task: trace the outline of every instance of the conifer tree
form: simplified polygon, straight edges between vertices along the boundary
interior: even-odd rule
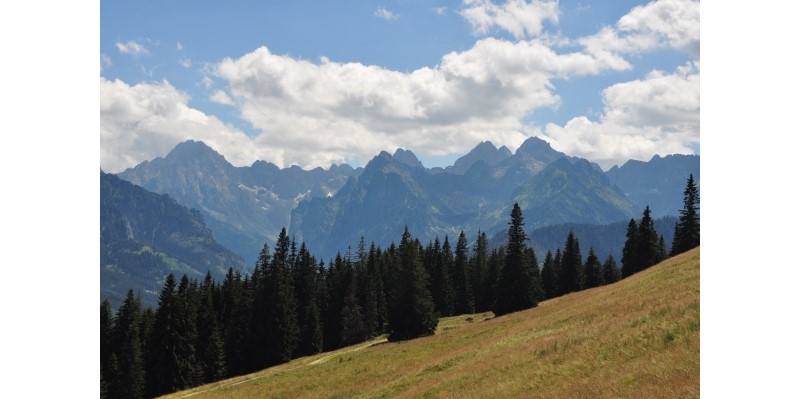
[[[363,320],[362,308],[359,303],[358,294],[357,273],[350,273],[350,281],[347,286],[343,300],[343,304],[341,312],[341,326],[342,326],[340,347],[348,346],[359,342],[363,342],[366,338],[366,333]]]
[[[663,245],[663,241],[659,243],[659,235],[655,229],[649,206],[646,206],[639,224],[639,228],[637,236],[636,259],[636,272],[643,270],[665,259],[665,251]]]
[[[200,303],[198,308],[197,321],[198,342],[197,347],[197,356],[200,366],[203,383],[213,382],[223,378],[227,375],[224,354],[224,346],[220,330],[218,317],[214,304],[214,299],[216,287],[209,271],[204,280],[200,290]]]
[[[638,270],[637,259],[638,237],[639,227],[635,220],[631,219],[627,227],[626,240],[622,252],[622,262],[621,277],[624,278],[633,274]]]
[[[585,286],[586,289],[600,286],[605,284],[605,282],[602,267],[592,247],[590,249],[584,266],[586,271]]]
[[[508,232],[508,242],[506,247],[505,260],[498,284],[497,297],[493,311],[497,316],[537,306],[534,282],[530,262],[526,255],[527,247],[525,240],[529,239],[524,231],[524,220],[520,206],[516,202],[512,209]]]
[[[299,334],[296,311],[297,305],[291,278],[291,262],[294,256],[290,256],[290,242],[285,227],[279,234],[272,259],[266,274],[267,318],[270,322],[267,327],[267,331],[264,342],[267,350],[267,360],[268,364],[284,363],[292,359],[296,347]]]
[[[558,284],[559,279],[552,254],[548,249],[542,268],[541,274],[545,297],[547,299],[556,297],[559,293]]]
[[[530,267],[531,274],[533,282],[533,292],[536,303],[545,299],[545,295],[544,290],[541,273],[535,253],[534,249],[532,247],[528,247],[526,251],[526,262]]]
[[[475,244],[473,248],[473,255],[470,260],[471,266],[475,277],[473,281],[475,304],[477,312],[482,312],[490,309],[491,305],[486,298],[486,293],[484,288],[488,277],[488,240],[485,233],[479,230]]]
[[[390,305],[389,322],[390,334],[388,338],[392,341],[406,340],[421,336],[432,335],[435,331],[438,321],[434,308],[434,304],[428,286],[428,275],[422,265],[419,250],[419,243],[412,239],[407,227],[406,227],[399,246],[399,279],[398,284],[395,288],[395,294]]]
[[[683,208],[680,212],[679,219],[675,227],[672,246],[670,254],[672,256],[685,252],[700,245],[700,236],[699,191],[694,181],[692,173],[689,175],[684,193]]]
[[[468,244],[464,233],[462,230],[457,241],[453,266],[454,272],[454,283],[455,292],[457,297],[455,309],[457,314],[470,314],[475,312],[475,303],[473,287],[473,274],[468,257]]]
[[[570,230],[562,254],[560,267],[561,271],[561,279],[559,283],[562,295],[582,290],[584,287],[585,273],[583,268],[582,257],[578,240]]]
[[[603,264],[603,276],[605,284],[611,284],[616,282],[621,279],[621,274],[619,269],[613,256],[609,255],[606,259]]]
[[[113,317],[110,302],[106,299],[101,303],[100,310],[100,364],[101,380],[103,383],[103,387],[105,390],[107,383],[113,378],[109,373],[109,360],[113,350],[112,336],[113,322]]]
[[[113,398],[142,398],[144,393],[145,371],[141,347],[140,324],[140,303],[134,296],[133,291],[129,290],[123,304],[117,312],[112,333],[112,339],[114,351],[114,367],[109,367],[115,371],[110,381],[109,396]]]
[[[174,275],[170,273],[160,294],[153,327],[153,331],[148,341],[146,385],[148,396],[157,396],[189,387],[193,381],[194,375],[193,365],[194,359],[194,349],[190,340],[184,333],[187,328],[184,310],[176,291],[176,283]]]
[[[319,310],[320,282],[316,261],[307,249],[305,243],[301,243],[300,249],[295,261],[295,267],[293,268],[295,291],[297,295],[298,305],[297,315],[300,332],[297,354],[302,356],[319,353],[323,350],[323,338],[322,317]]]

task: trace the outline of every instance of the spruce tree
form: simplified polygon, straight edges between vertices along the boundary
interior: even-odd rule
[[[174,275],[170,273],[159,296],[159,302],[155,315],[155,319],[150,339],[148,340],[146,385],[147,389],[147,396],[157,396],[189,387],[193,381],[194,375],[193,371],[194,349],[191,342],[185,332],[187,328],[183,305],[176,291],[176,281]]]
[[[699,191],[694,181],[692,173],[689,175],[684,193],[683,208],[680,212],[679,219],[675,227],[672,246],[670,254],[672,256],[685,252],[700,245],[700,236]]]
[[[293,269],[295,290],[297,296],[298,306],[297,314],[300,333],[297,354],[302,356],[320,353],[323,349],[323,337],[322,318],[319,308],[320,284],[321,279],[318,273],[316,261],[307,249],[305,243],[301,243],[300,249],[295,261],[295,265]]]
[[[475,277],[473,282],[476,312],[482,312],[490,309],[491,304],[487,301],[484,287],[488,276],[488,240],[485,233],[479,230],[475,244],[473,248],[473,255],[470,261],[472,270]]]
[[[290,253],[290,242],[285,227],[279,234],[272,259],[266,275],[266,292],[268,308],[267,313],[269,322],[265,339],[268,364],[283,363],[292,359],[296,348],[299,335],[296,310],[297,306],[291,274],[291,265],[294,255]]]
[[[665,259],[665,251],[663,247],[663,242],[659,243],[659,235],[655,229],[649,206],[646,206],[639,224],[637,237],[636,258],[636,272],[643,270]]]
[[[100,310],[100,366],[101,380],[106,386],[112,377],[109,373],[109,362],[113,349],[112,335],[113,323],[113,317],[110,302],[106,299],[101,303]]]
[[[561,279],[559,283],[562,295],[582,290],[584,287],[585,274],[583,266],[582,257],[578,240],[571,230],[568,235],[562,255],[560,268],[561,270]]]
[[[475,312],[475,302],[473,286],[473,274],[468,256],[468,244],[464,233],[462,230],[457,241],[453,266],[454,274],[454,288],[456,295],[455,309],[457,314],[470,314]]]
[[[542,268],[541,274],[545,297],[547,299],[556,297],[559,293],[558,284],[558,279],[557,270],[554,264],[553,254],[548,249]]]
[[[590,249],[585,264],[585,273],[586,271],[585,286],[586,289],[600,286],[605,284],[605,282],[602,267],[592,247]]]
[[[389,321],[390,334],[388,338],[391,341],[405,340],[434,334],[438,321],[435,311],[433,301],[428,286],[428,275],[422,265],[419,250],[419,243],[412,238],[406,226],[399,247],[399,283],[395,288],[395,294],[390,306]]]
[[[116,398],[142,398],[144,394],[145,371],[141,347],[140,324],[140,303],[134,296],[133,291],[129,290],[123,304],[117,312],[112,333],[112,339],[114,351],[114,366],[109,368],[115,371],[110,381],[109,397]]]
[[[345,291],[341,313],[341,340],[340,347],[348,346],[356,343],[363,342],[366,338],[366,331],[363,320],[363,313],[358,298],[358,294],[357,273],[350,273],[350,280]]]
[[[214,299],[216,287],[209,271],[204,280],[200,290],[200,303],[198,308],[197,321],[198,342],[197,347],[197,357],[199,362],[203,383],[212,382],[221,379],[227,375],[225,360],[225,353],[223,341],[219,325],[219,319],[214,305]]]
[[[534,307],[538,304],[535,291],[535,284],[532,273],[531,259],[526,255],[528,238],[524,230],[524,220],[520,206],[516,202],[512,209],[508,232],[508,241],[505,254],[505,261],[500,276],[497,293],[497,297],[493,311],[497,316]]]
[[[622,261],[621,277],[624,278],[634,274],[638,269],[637,261],[638,233],[639,229],[635,220],[631,219],[627,227],[626,240],[622,252],[622,256],[621,263]]]
[[[621,274],[619,269],[613,256],[609,255],[606,259],[603,264],[603,276],[605,284],[611,284],[616,282],[621,279]]]

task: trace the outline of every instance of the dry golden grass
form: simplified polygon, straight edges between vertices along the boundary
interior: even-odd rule
[[[255,373],[176,393],[170,397],[219,398],[356,398],[393,397],[496,398],[691,398],[700,396],[700,254],[699,248],[664,262],[616,284],[584,291],[540,303],[537,308],[493,318],[491,313],[442,318],[435,336],[398,343],[386,343],[385,338],[327,353],[303,358]]]

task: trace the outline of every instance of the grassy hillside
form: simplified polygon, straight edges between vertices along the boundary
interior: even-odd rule
[[[381,339],[332,352],[303,358],[255,373],[177,393],[171,397],[216,398],[264,398],[437,397],[480,398],[493,397],[636,398],[683,398],[700,397],[700,254],[699,248],[673,258],[613,285],[589,290],[542,302],[537,308],[494,318],[491,313],[442,318],[436,335],[401,343],[389,343]]]

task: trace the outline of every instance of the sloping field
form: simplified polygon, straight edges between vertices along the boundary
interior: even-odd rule
[[[170,397],[215,398],[343,398],[404,397],[503,398],[691,398],[700,396],[700,250],[696,248],[613,285],[584,291],[540,303],[537,308],[496,318],[491,313],[442,318],[436,335],[401,343],[388,343],[381,339],[331,352],[303,358],[255,373],[176,393]]]

